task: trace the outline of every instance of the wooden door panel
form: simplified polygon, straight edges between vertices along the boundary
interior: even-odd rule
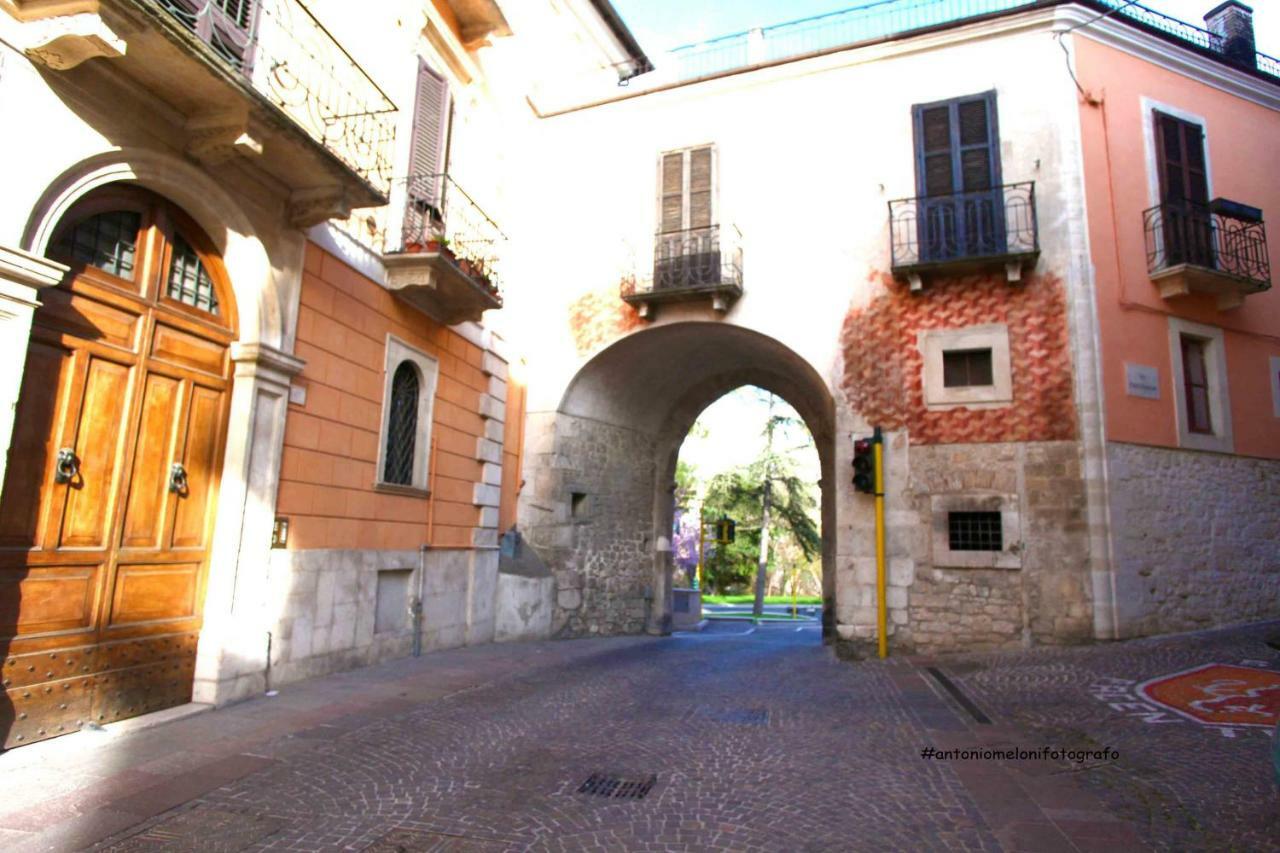
[[[79,462],[79,474],[70,482],[59,545],[64,548],[103,548],[110,542],[111,510],[119,479],[131,373],[131,367],[96,356],[89,356],[82,404],[74,449]]]
[[[73,353],[63,347],[33,341],[29,348],[4,484],[3,510],[0,514],[0,548],[35,548],[47,541],[42,526],[51,517],[47,505],[61,498],[65,487],[53,487],[53,467],[58,448],[60,425],[65,416],[69,385],[73,377]]]
[[[98,565],[81,566],[36,566],[18,569],[0,569],[0,641],[52,632],[92,628],[98,582]]]
[[[200,565],[196,563],[183,564],[137,565],[120,565],[117,570],[110,623],[112,629],[146,623],[194,618],[196,614],[196,603]]]
[[[151,372],[146,378],[133,467],[131,474],[120,543],[123,548],[159,548],[168,512],[168,470],[175,453],[175,435],[180,419],[182,383],[178,380]]]
[[[157,323],[152,342],[151,357],[163,361],[204,372],[213,376],[223,376],[228,349],[220,343],[197,336],[162,323]]]
[[[178,495],[170,546],[175,549],[202,549],[206,547],[210,528],[209,520],[214,510],[215,485],[219,474],[219,450],[223,419],[225,392],[198,385],[192,385],[185,447],[182,462],[186,471],[187,489]]]
[[[0,701],[0,733],[7,732],[2,747],[8,748],[79,730],[90,718],[95,679],[91,676],[78,676],[71,678],[13,688],[5,690],[5,701]]]
[[[138,330],[141,325],[140,308],[127,302],[119,306],[60,288],[56,288],[41,294],[42,306],[37,313],[37,322],[44,328],[69,334],[83,340],[109,344],[133,351],[137,349]]]

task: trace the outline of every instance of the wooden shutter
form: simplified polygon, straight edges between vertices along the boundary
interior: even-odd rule
[[[712,152],[710,147],[691,150],[690,155],[689,214],[688,228],[706,228],[712,224]]]
[[[661,232],[681,231],[683,226],[684,151],[663,155],[661,169]]]
[[[420,63],[415,98],[415,107],[409,166],[409,172],[413,179],[410,183],[410,192],[416,199],[439,205],[442,181],[439,176],[447,170],[447,149],[450,100],[447,82],[424,63]]]
[[[921,194],[926,196],[951,194],[955,188],[953,173],[951,138],[951,119],[949,107],[945,105],[922,110],[918,121],[917,148],[921,172],[919,179]]]
[[[994,91],[982,94],[929,105],[914,106],[918,196],[934,196],[962,192],[979,192],[1000,186],[999,146]]]
[[[1189,201],[1203,204],[1208,202],[1207,172],[1204,145],[1204,131],[1201,125],[1187,121],[1156,111],[1154,117],[1162,201]]]

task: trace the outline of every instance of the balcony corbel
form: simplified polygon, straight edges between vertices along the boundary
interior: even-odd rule
[[[332,219],[345,219],[350,216],[353,205],[347,190],[340,186],[332,186],[296,191],[290,195],[289,215],[291,224],[300,229],[305,229]]]
[[[20,30],[23,53],[34,62],[57,71],[66,71],[92,58],[117,58],[125,55],[127,48],[126,40],[99,17],[95,10],[56,17],[32,19]]]
[[[251,131],[247,110],[236,112],[214,113],[194,116],[186,122],[187,142],[186,153],[207,165],[216,165],[227,162],[236,156],[259,157],[263,154],[263,144],[256,131]]]

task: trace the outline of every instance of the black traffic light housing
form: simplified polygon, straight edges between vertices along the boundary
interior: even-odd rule
[[[728,544],[734,542],[736,535],[736,522],[726,516],[722,516],[716,523],[716,541],[722,544]]]
[[[876,494],[874,454],[874,446],[882,441],[878,427],[873,436],[857,438],[854,441],[853,474],[853,484],[856,491],[868,494]]]

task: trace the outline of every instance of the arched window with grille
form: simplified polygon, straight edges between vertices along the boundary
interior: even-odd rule
[[[415,367],[409,361],[403,361],[394,371],[391,387],[390,407],[387,420],[385,459],[383,479],[386,483],[400,485],[412,485],[414,455],[417,424],[417,413],[420,385]]]
[[[426,492],[427,486],[432,412],[438,369],[437,360],[393,336],[388,336],[387,344],[380,455],[378,463],[378,485],[398,490],[407,489]]]

